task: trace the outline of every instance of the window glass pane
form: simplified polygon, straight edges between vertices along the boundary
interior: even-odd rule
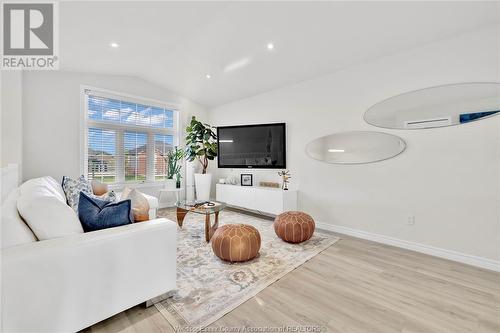
[[[136,104],[132,103],[125,102],[121,101],[120,113],[121,123],[128,124],[135,124],[137,123],[137,119]]]
[[[88,98],[88,117],[89,119],[98,120],[102,120],[102,99],[98,97],[90,96]]]
[[[151,126],[150,115],[151,117],[151,107],[149,106],[137,104],[137,115],[138,119],[137,120],[137,124],[143,126]]]
[[[154,107],[152,107],[151,112],[151,126],[156,127],[164,128],[165,124],[165,110],[160,108]]]
[[[102,100],[102,107],[103,105],[102,112],[102,119],[108,121],[120,123],[120,101],[112,99],[108,99],[104,98]]]
[[[87,143],[88,151],[88,172],[87,177],[89,180],[96,179],[102,182],[111,183],[116,181],[116,135],[115,131],[96,128],[89,128],[88,135],[88,145]]]
[[[150,106],[143,104],[137,104],[132,102],[89,95],[88,100],[88,118],[92,120],[104,121],[117,123],[160,128],[174,128],[174,110],[169,110],[159,107]]]
[[[168,151],[174,148],[173,143],[174,139],[172,135],[154,134],[154,162],[155,176],[155,180],[162,180],[166,179],[166,162],[164,156]]]
[[[142,181],[146,180],[147,164],[147,133],[131,132],[124,132],[124,152],[125,174],[125,181]]]
[[[173,128],[173,111],[171,110],[165,110],[165,128]]]

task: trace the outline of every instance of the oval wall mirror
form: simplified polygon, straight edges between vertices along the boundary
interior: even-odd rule
[[[356,164],[369,163],[388,159],[400,154],[405,150],[406,146],[405,141],[399,137],[386,133],[370,131],[352,131],[336,133],[319,138],[309,143],[306,147],[306,152],[311,158],[328,163],[339,164]]]
[[[365,112],[364,118],[367,123],[379,127],[395,129],[416,129],[440,127],[457,125],[475,121],[500,114],[500,83],[462,83],[432,87],[406,93],[392,97],[374,105]]]

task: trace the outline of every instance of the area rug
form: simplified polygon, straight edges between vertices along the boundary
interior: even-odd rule
[[[312,238],[300,244],[290,244],[283,241],[275,235],[272,221],[226,209],[219,215],[219,225],[241,223],[252,225],[260,232],[262,243],[259,256],[249,262],[231,264],[221,260],[213,254],[211,245],[206,243],[204,237],[204,216],[193,213],[186,215],[182,229],[178,230],[177,289],[174,296],[154,305],[169,322],[176,329],[187,326],[202,329],[237,307],[285,275],[326,249],[339,239],[335,236],[316,230]],[[159,211],[158,215],[176,221],[174,209],[164,209]]]

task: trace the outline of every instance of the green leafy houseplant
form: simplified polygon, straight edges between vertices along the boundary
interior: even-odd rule
[[[166,163],[166,171],[167,179],[173,179],[173,177],[179,174],[180,174],[181,166],[178,162],[184,157],[184,152],[176,146],[173,150],[169,150],[166,154],[159,154],[162,156]]]
[[[191,162],[197,159],[202,166],[202,174],[205,174],[208,166],[209,160],[214,160],[217,155],[217,143],[216,141],[217,137],[214,131],[215,127],[198,121],[194,115],[186,129],[187,134],[186,139],[186,147],[185,151],[186,159]]]

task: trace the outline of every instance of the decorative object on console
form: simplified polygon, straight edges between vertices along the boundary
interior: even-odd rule
[[[166,152],[159,152],[160,156],[164,159],[165,164],[165,173],[167,178],[165,181],[165,188],[170,189],[176,188],[176,182],[180,182],[180,178],[181,166],[179,163],[184,156],[184,152],[176,146],[174,149],[171,149]],[[173,178],[176,177],[176,180]]]
[[[278,188],[280,187],[280,184],[276,182],[262,181],[263,182],[259,182],[259,184],[261,187]]]
[[[241,182],[240,180],[241,186],[253,186],[253,175],[251,174],[241,174]]]
[[[300,243],[305,241],[311,238],[314,232],[315,228],[315,223],[311,216],[303,212],[297,211],[289,211],[281,214],[276,217],[274,223],[274,228],[276,235],[286,242],[293,243]]]
[[[196,173],[195,176],[195,185],[196,195],[198,200],[208,201],[210,196],[211,178],[211,174],[207,174],[207,169],[209,160],[214,160],[217,155],[217,137],[214,131],[213,132],[214,127],[199,121],[193,116],[190,123],[186,128],[187,135],[186,138],[186,159],[191,162],[195,160],[195,159],[199,161],[202,167],[202,174]]]
[[[131,199],[131,209],[133,216],[134,222],[139,222],[146,221],[150,219],[149,214],[150,206],[148,201],[146,197],[142,193],[135,189],[131,189],[127,187],[125,187],[121,195],[120,200],[124,200]]]
[[[80,192],[80,198],[79,202],[78,215],[85,232],[87,232],[124,225],[133,223],[133,220],[131,216],[131,200],[123,200],[115,203],[99,199],[88,195],[83,192]]]
[[[220,178],[219,181],[220,184],[225,184],[226,183],[226,179],[222,178]]]
[[[217,229],[214,234],[211,241],[214,254],[222,260],[233,262],[241,262],[250,260],[256,257],[260,249],[261,243],[261,238],[257,229],[251,225],[239,224],[228,224]]]
[[[66,197],[67,203],[75,212],[78,212],[78,208],[80,192],[84,192],[88,195],[93,195],[91,183],[82,175],[77,179],[72,179],[66,176],[63,176],[62,183],[62,187],[64,191]]]
[[[278,172],[278,175],[282,177],[283,180],[282,187],[283,190],[288,190],[288,186],[287,186],[291,177],[289,170],[285,170]]]
[[[227,179],[226,177],[225,184],[236,185],[238,184],[238,181],[237,177],[233,176],[229,176]],[[220,183],[223,184],[225,183]]]

